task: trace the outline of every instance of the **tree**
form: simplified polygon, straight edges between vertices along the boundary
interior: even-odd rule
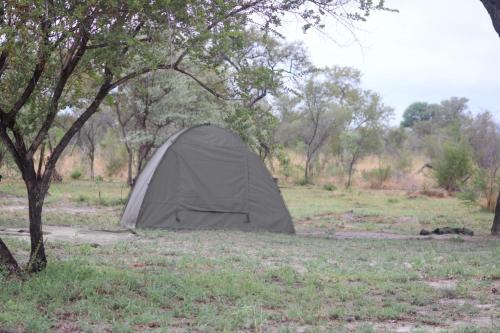
[[[370,153],[377,151],[381,144],[381,139],[384,122],[388,120],[393,113],[393,109],[383,104],[380,96],[368,90],[357,93],[357,98],[353,100],[353,104],[349,107],[351,111],[348,129],[342,136],[342,150],[343,160],[346,166],[348,178],[345,187],[350,188],[352,184],[352,177],[356,169],[356,166],[360,159]]]
[[[199,123],[206,123],[213,119],[213,111],[218,103],[215,98],[189,79],[174,72],[169,71],[148,74],[121,87],[110,99],[109,107],[114,111],[128,156],[127,184],[132,185],[153,152],[164,140],[174,130]]]
[[[236,92],[234,100],[226,109],[224,121],[230,128],[237,132],[252,149],[257,152],[263,161],[275,152],[277,148],[276,136],[277,118],[272,112],[273,108],[271,98],[279,96],[291,90],[294,84],[307,73],[311,66],[306,50],[300,43],[289,43],[283,42],[266,33],[254,29],[250,29],[240,36],[241,49],[231,57],[223,53],[223,58],[227,64],[227,71],[234,74],[235,80],[229,80],[229,90]]]
[[[36,272],[45,268],[47,262],[42,231],[42,208],[56,165],[66,147],[91,116],[98,111],[103,100],[117,87],[135,78],[155,70],[170,69],[188,76],[212,94],[222,98],[224,94],[203,82],[198,74],[183,65],[186,58],[198,64],[198,68],[216,67],[220,64],[219,49],[230,51],[239,46],[230,38],[238,33],[256,17],[264,30],[272,31],[273,26],[280,24],[282,16],[287,13],[294,13],[304,21],[304,29],[321,26],[321,15],[328,14],[345,22],[363,20],[373,9],[384,9],[384,1],[351,1],[358,6],[351,11],[346,6],[349,1],[320,2],[306,0],[292,1],[242,1],[230,0],[221,2],[163,1],[89,1],[85,2],[36,0],[31,2],[3,2],[0,6],[0,94],[0,138],[7,147],[21,173],[27,189],[29,208],[29,225],[31,240],[29,271]],[[57,115],[82,100],[87,101],[83,111],[67,130],[47,158],[43,170],[35,167],[34,156],[45,141]]]
[[[433,167],[434,175],[439,186],[440,186],[449,191],[455,191],[459,189],[459,185],[464,182],[471,172],[472,166],[470,154],[468,148],[461,144],[446,144],[441,155],[432,163]]]
[[[93,180],[95,179],[95,159],[97,151],[98,146],[98,142],[105,132],[107,128],[112,126],[112,122],[109,114],[102,112],[95,115],[88,120],[78,133],[78,139],[81,148],[83,152],[86,156],[89,162],[90,170],[90,179]]]
[[[336,67],[331,69],[327,68],[321,71],[317,71],[311,75],[304,85],[299,86],[301,96],[303,101],[299,108],[302,118],[303,124],[301,136],[306,147],[306,159],[304,173],[304,179],[305,183],[310,183],[310,178],[311,166],[323,146],[328,142],[328,138],[332,135],[334,131],[342,128],[345,124],[348,118],[348,114],[345,104],[351,103],[351,100],[357,98],[357,89],[360,82],[360,71],[347,67]]]
[[[479,187],[487,201],[487,208],[494,212],[495,206],[495,196],[500,185],[499,175],[500,165],[500,127],[495,121],[490,112],[484,112],[475,116],[466,127],[465,133],[468,139],[468,142],[471,147],[472,156],[479,170],[476,174]]]
[[[493,26],[500,38],[500,1],[498,0],[481,0],[481,1],[486,9],[491,18]]]
[[[432,108],[430,108],[428,103],[424,102],[416,102],[409,105],[403,114],[403,119],[401,123],[401,127],[413,127],[415,123],[425,121],[431,120],[433,116]]]
[[[0,169],[1,169],[5,159],[7,152],[7,151],[4,146],[3,146],[1,142],[0,143]]]

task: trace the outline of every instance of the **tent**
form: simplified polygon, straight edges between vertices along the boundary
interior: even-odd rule
[[[295,233],[292,220],[275,182],[259,157],[249,149],[239,136],[228,130],[214,125],[201,125],[179,131],[170,137],[155,153],[139,176],[129,198],[121,219],[121,225],[128,228],[159,228],[180,230],[209,229],[234,229],[246,231],[254,231],[259,230],[284,233]]]

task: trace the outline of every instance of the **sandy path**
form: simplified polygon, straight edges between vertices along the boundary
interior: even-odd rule
[[[120,241],[125,241],[137,238],[137,236],[126,230],[115,231],[111,232],[107,231],[91,230],[83,229],[75,227],[45,225],[43,228],[44,234],[44,239],[49,242],[54,241],[65,241],[75,243],[83,243],[103,245],[110,244]],[[0,237],[14,237],[24,239],[29,242],[29,230],[22,228],[0,228]]]
[[[143,237],[134,234],[126,230],[109,231],[97,230],[91,230],[75,227],[46,225],[43,227],[46,241],[65,241],[75,243],[85,243],[102,245],[111,244],[122,241],[126,241],[138,239]],[[332,234],[319,231],[298,232],[296,236],[303,237],[319,238],[337,240],[353,239],[380,240],[384,239],[391,240],[426,240],[430,239],[449,240],[457,237],[457,235],[425,236],[420,236],[399,234],[382,232],[354,231],[338,231]],[[0,237],[14,237],[29,240],[29,231],[24,228],[0,228]],[[485,238],[476,236],[472,237],[466,236],[462,239],[470,241],[477,241]]]

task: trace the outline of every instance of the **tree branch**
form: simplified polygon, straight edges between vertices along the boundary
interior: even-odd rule
[[[218,98],[225,100],[227,100],[227,97],[217,92],[199,79],[193,74],[182,69],[178,67],[174,67],[174,71],[175,70],[189,77],[199,84],[200,86],[213,95]]]
[[[112,81],[112,75],[107,69],[105,82],[101,86],[92,103],[88,107],[77,119],[66,132],[53,150],[53,151],[47,162],[45,170],[42,179],[43,183],[48,183],[50,181],[51,175],[59,158],[66,147],[74,136],[82,127],[86,122],[98,109],[104,99],[112,88],[111,79]]]
[[[14,119],[17,113],[27,101],[31,95],[37,84],[44,70],[47,59],[47,49],[46,49],[49,44],[49,24],[47,20],[43,18],[40,27],[43,32],[43,39],[39,45],[38,54],[38,61],[33,72],[32,76],[29,81],[23,93],[15,103],[9,112]]]
[[[28,151],[28,157],[32,157],[32,156],[46,137],[47,133],[51,126],[57,113],[59,100],[68,80],[75,69],[86,50],[86,46],[88,42],[88,36],[86,32],[82,31],[81,37],[78,43],[75,43],[78,45],[77,49],[72,58],[68,60],[66,64],[61,71],[59,77],[58,81],[52,95],[51,102],[48,113],[45,120],[31,144],[31,145]]]
[[[7,147],[20,171],[23,171],[25,166],[23,162],[23,157],[20,152],[19,153],[16,147],[16,146],[7,133],[6,125],[1,122],[3,121],[0,116],[0,138]]]
[[[7,61],[6,62],[8,55],[7,57],[7,53],[4,49],[0,55],[0,79],[6,67]]]

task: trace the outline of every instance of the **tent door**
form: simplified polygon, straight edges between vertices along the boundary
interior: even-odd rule
[[[201,147],[194,145],[178,143],[174,148],[177,154],[179,175],[178,190],[178,212],[186,211],[212,213],[223,213],[248,214],[247,204],[248,200],[248,181],[249,177],[247,156],[246,151],[238,147],[227,147],[221,146]]]

